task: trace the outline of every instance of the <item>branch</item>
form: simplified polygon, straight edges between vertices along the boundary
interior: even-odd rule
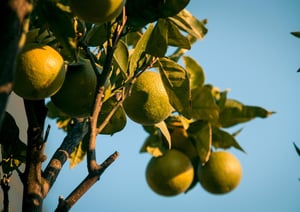
[[[88,125],[86,121],[79,120],[75,119],[74,122],[71,127],[73,127],[69,130],[67,135],[64,139],[61,145],[56,151],[50,161],[42,175],[43,179],[43,190],[42,188],[43,198],[44,196],[45,198],[49,191],[56,180],[63,166],[69,157],[69,156],[73,151],[75,147],[79,144],[79,142],[83,140],[84,136],[86,136],[88,131]]]
[[[65,199],[61,197],[59,198],[59,202],[58,206],[55,211],[58,212],[62,212],[69,211],[74,204],[100,179],[100,177],[109,166],[116,160],[120,153],[116,152],[115,152],[106,159],[99,167],[99,169],[95,170],[94,171],[89,173],[87,176],[71,194]]]
[[[115,113],[119,107],[120,107],[124,100],[123,96],[123,94],[114,106],[110,112],[106,117],[99,127],[97,129],[97,134],[100,134],[105,127],[109,122],[112,117]]]
[[[41,173],[42,163],[46,158],[44,151],[45,141],[43,138],[43,134],[44,124],[47,112],[44,100],[33,101],[24,99],[24,104],[28,122],[28,126],[27,135],[28,137],[27,142],[26,165],[24,173],[21,179],[23,183],[24,187],[23,194],[23,210],[30,211],[34,211],[41,210],[42,206],[43,197],[42,192],[42,180]]]
[[[112,71],[112,67],[113,55],[119,41],[122,35],[123,30],[125,26],[126,20],[125,12],[125,8],[123,8],[123,17],[122,22],[118,24],[113,36],[112,42],[108,39],[107,51],[106,58],[104,63],[103,70],[101,74],[97,74],[97,93],[95,99],[94,106],[92,114],[90,118],[90,136],[87,154],[87,159],[88,171],[91,172],[100,168],[96,161],[96,151],[95,153],[96,145],[97,127],[97,123],[98,117],[102,107],[105,90],[105,84]],[[109,33],[111,30],[111,25],[112,24],[108,23]],[[93,63],[91,55],[90,57],[91,62]],[[92,54],[87,54],[90,55]]]
[[[2,212],[8,212],[9,210],[9,195],[10,185],[9,187],[10,176],[9,176],[5,174],[1,180],[0,183],[1,187],[3,191],[3,208]]]

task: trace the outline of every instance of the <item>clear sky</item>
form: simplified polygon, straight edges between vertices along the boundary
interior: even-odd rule
[[[207,193],[198,185],[189,193],[170,198],[159,196],[151,191],[145,180],[145,168],[150,158],[148,154],[140,154],[139,150],[147,135],[140,126],[130,121],[123,132],[118,133],[112,136],[99,136],[97,146],[97,158],[99,163],[116,150],[120,152],[120,157],[102,176],[100,180],[71,210],[75,212],[86,211],[121,212],[183,211],[187,212],[202,211],[243,211],[247,212],[284,211],[295,212],[300,210],[300,158],[295,151],[292,143],[296,142],[300,147],[299,109],[300,75],[297,70],[300,66],[300,40],[290,34],[291,31],[300,31],[300,0],[214,0],[210,1],[192,0],[187,8],[199,19],[208,18],[207,27],[209,31],[204,40],[198,42],[188,54],[198,60],[206,74],[206,83],[210,83],[224,90],[230,88],[229,97],[239,100],[245,104],[262,106],[278,113],[266,119],[257,119],[229,130],[233,131],[242,127],[244,131],[236,138],[248,154],[242,153],[234,149],[229,150],[241,160],[243,168],[243,178],[238,188],[229,194],[218,196]],[[87,174],[86,163],[84,162],[73,170],[66,167],[58,178],[56,183],[44,203],[45,211],[53,211],[57,205],[58,195],[67,196]],[[52,143],[46,150],[48,154],[52,154],[64,137],[62,131],[55,130],[53,125],[48,141]]]

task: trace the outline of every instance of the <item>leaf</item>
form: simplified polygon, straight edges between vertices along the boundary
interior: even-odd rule
[[[76,146],[74,150],[70,155],[69,160],[70,164],[70,168],[72,169],[74,168],[84,160],[87,152],[87,140],[83,140],[85,141],[80,141],[80,143]]]
[[[18,139],[18,141],[13,144],[15,145],[1,145],[2,163],[1,162],[2,166],[3,173],[9,173],[13,171],[18,168],[21,164],[26,162],[26,152],[27,146],[22,141]]]
[[[2,162],[1,162],[3,173],[9,173],[16,169],[17,168],[23,163],[25,163],[26,159],[26,144],[23,143],[19,138],[19,129],[12,115],[7,112],[5,112],[3,120],[2,127],[0,131],[0,138],[1,150]]]
[[[68,131],[70,121],[73,119],[61,111],[54,105],[52,101],[49,101],[46,106],[48,110],[47,111],[47,116],[52,119],[56,119],[56,123],[58,128],[65,130],[63,131]]]
[[[170,20],[175,24],[182,30],[195,37],[199,39],[202,39],[205,35],[207,32],[207,30],[203,23],[200,21],[189,12],[185,9],[184,9],[175,16],[167,18]]]
[[[150,54],[150,55],[158,57],[162,57],[165,56],[168,46],[168,26],[167,21],[163,19],[159,19],[152,32],[146,47],[146,53]]]
[[[11,114],[7,112],[5,112],[3,118],[2,126],[0,130],[0,144],[3,145],[9,145],[13,144],[19,140],[19,129],[15,121],[15,120]]]
[[[129,75],[131,75],[135,72],[141,67],[141,62],[143,65],[143,63],[145,59],[145,51],[147,47],[147,44],[149,40],[152,33],[154,27],[151,23],[146,31],[139,40],[135,47],[133,52],[130,58],[129,65]]]
[[[190,118],[190,114],[186,113],[183,112],[188,108],[191,108],[191,103],[190,84],[189,82],[188,75],[185,69],[175,62],[169,59],[165,58],[160,58],[159,61],[159,68],[164,86],[168,94],[171,105],[180,113],[181,113],[188,118]]]
[[[117,132],[121,131],[126,125],[127,121],[126,119],[126,115],[122,107],[118,105],[116,110],[110,119],[107,124],[100,133],[101,134],[105,134],[112,135]],[[116,106],[117,102],[116,98],[113,96],[106,100],[103,104],[99,115],[98,118],[97,126],[99,127],[105,120],[106,118],[110,113]]]
[[[219,123],[221,127],[229,127],[242,123],[247,122],[257,117],[264,118],[268,117],[269,116],[275,112],[273,112],[267,111],[267,110],[261,107],[244,105],[241,103],[235,100],[231,99],[227,99],[225,103],[225,107],[221,110],[219,118]]]
[[[181,33],[178,27],[172,22],[168,19],[164,19],[167,21],[168,26],[168,45],[173,46],[180,48],[187,49],[189,50],[191,48],[191,44],[188,38],[186,37],[182,34]]]
[[[116,62],[123,73],[126,74],[128,69],[128,61],[129,55],[128,48],[125,42],[121,40],[118,43],[117,48],[116,48],[113,56]]]
[[[148,126],[142,125],[143,129],[149,134],[153,134],[157,133],[158,130],[157,127],[156,127],[153,125],[146,125]]]
[[[208,86],[199,87],[195,89],[192,90],[192,110],[190,113],[192,118],[198,120],[208,120],[214,122],[218,120],[219,113],[219,109],[212,94],[212,89],[211,87],[207,85]]]
[[[192,89],[194,89],[200,86],[203,86],[205,81],[205,76],[204,72],[202,68],[193,58],[186,56],[184,56],[183,59],[185,67],[189,75],[190,82],[191,88]]]
[[[135,31],[131,32],[131,31],[127,33],[124,38],[123,37],[125,43],[129,46],[133,46],[134,47],[137,43],[141,37],[142,33],[141,31]]]
[[[295,31],[297,32],[291,32],[291,34],[298,38],[300,38],[300,31]]]
[[[161,122],[160,122],[156,124],[155,123],[155,127],[157,127],[160,131],[161,133],[164,137],[168,144],[168,148],[171,149],[171,137],[169,131],[165,122],[163,121]]]
[[[227,149],[231,147],[233,147],[243,152],[245,152],[244,150],[239,144],[234,137],[234,135],[232,135],[227,132],[220,129],[216,127],[213,127],[212,130],[212,145],[216,148],[220,148]]]
[[[72,17],[70,10],[65,9],[69,7],[64,6],[56,0],[47,0],[40,3],[42,4],[37,4],[39,15],[48,25],[50,29],[54,34],[57,39],[63,47],[63,51],[67,53],[67,57],[70,59],[76,59],[76,48],[77,46],[76,35],[73,22]]]
[[[295,149],[298,155],[300,156],[300,150],[298,146],[294,143],[293,144]]]
[[[93,47],[98,46],[102,46],[105,42],[107,39],[107,26],[104,24],[98,25],[100,24],[96,24],[88,31],[85,39],[88,46],[92,46]]]
[[[210,156],[211,152],[212,140],[212,127],[210,122],[206,121],[197,121],[192,123],[191,123],[189,128],[188,129],[188,133],[190,137],[194,140],[195,144],[201,164],[205,164],[208,160]]]
[[[162,134],[150,134],[146,139],[141,149],[140,148],[140,153],[144,153],[147,152],[153,156],[156,157],[162,156],[166,150],[168,148],[166,148],[162,138],[161,135]]]

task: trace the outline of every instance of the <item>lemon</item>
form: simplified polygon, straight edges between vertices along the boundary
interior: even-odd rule
[[[19,54],[17,59],[13,90],[18,95],[26,99],[37,100],[46,98],[51,96],[55,94],[61,87],[64,81],[66,73],[64,66],[64,61],[60,54],[56,50],[51,47],[47,45],[34,43],[29,44],[24,46],[24,47]]]
[[[104,23],[109,21],[117,17],[122,11],[123,5],[126,3],[122,0],[70,0],[70,6],[73,13],[84,21],[92,23]]]
[[[152,190],[158,194],[165,196],[174,196],[179,194],[187,190],[191,184],[193,180],[194,174],[194,170],[192,165],[188,157],[183,153],[177,150],[173,149],[167,151],[163,156],[153,157],[149,162],[146,168],[146,180],[149,186]]]
[[[66,114],[72,117],[86,117],[90,115],[93,109],[94,101],[96,90],[97,79],[92,66],[89,60],[83,59],[77,63],[68,65],[66,76],[65,80],[60,90],[54,95],[50,98],[56,107]]]
[[[213,152],[210,157],[207,163],[203,166],[200,165],[197,173],[199,181],[203,188],[207,191],[214,194],[224,194],[229,192],[236,188],[240,182],[242,175],[242,168],[240,163],[238,159],[233,155],[227,152],[223,151],[219,151],[217,152]]]
[[[171,114],[172,110],[172,106],[170,105],[168,96],[164,87],[159,73],[152,71],[146,71],[139,76],[134,84],[132,88],[131,93],[125,100],[123,104],[124,105],[124,109],[128,117],[134,121],[143,125],[152,125],[160,122],[167,118]]]

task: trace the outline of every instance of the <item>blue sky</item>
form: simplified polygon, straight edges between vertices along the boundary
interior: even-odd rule
[[[246,104],[262,106],[278,113],[266,119],[257,119],[229,130],[233,131],[242,127],[244,131],[236,138],[248,154],[245,154],[233,149],[228,150],[239,158],[243,167],[243,178],[238,188],[229,194],[218,196],[207,193],[199,185],[187,194],[169,198],[158,196],[150,190],[145,181],[145,168],[150,158],[148,154],[140,154],[139,150],[147,135],[140,126],[130,121],[123,132],[118,133],[112,136],[98,136],[97,157],[99,163],[116,150],[120,152],[120,157],[103,175],[98,183],[75,205],[71,211],[100,211],[111,212],[128,211],[132,212],[169,211],[243,211],[247,212],[254,211],[287,211],[292,212],[300,211],[300,158],[296,153],[292,144],[294,141],[300,146],[299,110],[300,106],[299,93],[300,73],[296,72],[300,65],[300,40],[291,35],[290,31],[300,31],[300,0],[254,0],[250,1],[236,0],[217,0],[207,1],[191,0],[188,9],[199,19],[208,18],[207,27],[209,31],[204,40],[198,42],[188,54],[196,59],[204,69],[206,76],[206,83],[210,83],[218,87],[222,90],[230,88],[229,97],[236,99]],[[73,189],[86,175],[86,165],[84,161],[81,165],[71,170],[66,166],[44,203],[45,211],[53,211],[57,205],[58,195],[67,196]],[[54,130],[54,125],[48,139],[52,144],[48,146],[46,150],[48,154],[52,154],[65,135],[60,130]],[[55,124],[49,119],[48,123]]]

